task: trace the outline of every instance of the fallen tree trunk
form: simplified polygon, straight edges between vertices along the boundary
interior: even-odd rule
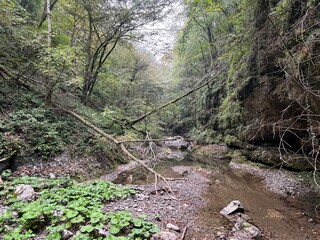
[[[106,133],[102,130],[91,123],[76,113],[68,109],[66,109],[60,106],[55,106],[57,107],[64,112],[67,113],[72,116],[91,129],[113,143],[116,144],[127,157],[140,165],[155,175],[156,183],[158,178],[164,181],[168,187],[169,191],[169,192],[173,192],[168,182],[169,181],[176,180],[180,180],[182,179],[172,178],[167,178],[158,173],[153,169],[148,166],[143,160],[139,159],[130,153],[126,148],[123,143],[119,141],[112,136]]]
[[[163,109],[172,104],[173,104],[187,96],[202,88],[212,81],[223,72],[226,68],[226,66],[225,66],[217,73],[213,76],[211,75],[214,73],[213,71],[209,74],[205,75],[192,89],[184,93],[178,97],[172,100],[157,107],[138,118],[132,121],[127,124],[128,125],[131,127],[137,123],[143,120],[154,113],[159,111]],[[209,80],[205,81],[207,78],[211,78]]]
[[[136,140],[131,140],[119,141],[119,143],[136,143],[143,142],[141,143],[148,142],[161,142],[172,141],[182,139],[179,137],[175,137],[177,138],[161,139],[152,139]]]

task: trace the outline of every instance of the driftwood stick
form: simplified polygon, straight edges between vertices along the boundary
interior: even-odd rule
[[[129,140],[119,141],[119,143],[132,143],[147,142],[157,142],[172,141],[180,139],[178,136],[177,138],[161,139],[148,139],[140,140],[142,139],[138,140]]]
[[[158,194],[157,186],[158,184],[157,185],[158,181],[158,177],[156,175],[155,178],[155,184],[154,182],[156,194]]]
[[[184,229],[183,234],[182,232],[181,240],[184,240],[185,239],[188,228],[188,227],[187,225]]]

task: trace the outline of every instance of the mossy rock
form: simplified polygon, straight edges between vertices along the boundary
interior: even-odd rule
[[[241,150],[232,150],[234,151],[230,151],[227,155],[228,156],[231,158],[232,162],[235,162],[240,164],[247,163],[248,163],[248,161],[247,156],[246,158]]]
[[[228,156],[228,152],[229,150],[226,145],[222,144],[211,144],[209,145],[196,145],[192,147],[192,151],[198,156],[205,159],[205,158],[210,159],[225,159],[231,158]]]
[[[312,159],[300,154],[283,154],[281,159],[279,152],[275,149],[259,148],[253,151],[246,151],[244,152],[244,156],[248,158],[251,161],[260,163],[271,166],[282,167],[292,170],[297,171],[309,171],[314,169],[310,162],[312,162]]]

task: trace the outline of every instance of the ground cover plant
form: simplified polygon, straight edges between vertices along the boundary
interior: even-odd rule
[[[127,197],[134,194],[134,190],[130,188],[116,185],[107,181],[98,180],[88,183],[79,183],[68,178],[54,179],[47,179],[32,177],[21,177],[17,178],[8,178],[0,187],[1,205],[5,206],[5,211],[0,217],[0,238],[7,240],[31,239],[39,235],[44,236],[49,240],[61,239],[62,232],[67,230],[74,234],[73,239],[150,239],[151,235],[159,231],[158,227],[152,223],[143,219],[147,216],[134,217],[129,211],[108,212],[104,212],[104,205],[111,201]],[[15,193],[16,186],[20,184],[28,184],[32,186],[37,193],[33,201],[20,201]]]

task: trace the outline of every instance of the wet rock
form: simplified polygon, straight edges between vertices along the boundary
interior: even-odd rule
[[[153,236],[151,239],[152,240],[176,240],[178,239],[176,235],[174,233],[168,232],[161,232],[159,233],[158,233],[154,235]]]
[[[180,228],[175,225],[174,225],[170,223],[169,222],[166,226],[168,229],[173,230],[179,232],[180,232]]]
[[[262,169],[258,167],[254,166],[250,166],[246,164],[242,164],[231,162],[229,165],[231,168],[238,169],[249,172],[264,178],[264,182],[267,189],[275,193],[285,196],[294,196],[302,194],[309,194],[311,190],[310,188],[300,182],[301,180],[295,177],[291,174],[284,170],[280,171],[276,169]]]
[[[190,144],[182,137],[180,136],[175,136],[177,137],[171,137],[166,139],[168,140],[164,142],[164,146],[165,145],[170,148],[173,149],[179,149],[184,150],[188,148]]]
[[[227,154],[229,150],[226,145],[213,144],[211,145],[196,145],[192,147],[192,151],[199,157],[201,157],[202,160],[207,159],[211,160],[216,159],[224,159],[226,160],[231,158],[227,155]]]
[[[309,163],[313,161],[310,157],[309,160],[305,155],[299,154],[283,154],[281,160],[278,150],[268,149],[261,147],[253,151],[243,151],[244,155],[250,160],[254,162],[257,162],[272,166],[282,164],[283,167],[286,168],[299,171],[306,171],[313,170],[313,166]]]
[[[234,200],[230,202],[228,206],[221,210],[220,213],[221,214],[226,217],[227,217],[232,214],[235,213],[240,212],[244,212],[244,209],[239,200]]]
[[[185,159],[188,154],[188,153],[183,151],[177,150],[172,150],[174,151],[169,150],[172,152],[170,152],[163,158],[169,160],[174,160],[181,161]]]
[[[29,185],[21,184],[16,187],[15,193],[17,196],[17,198],[23,201],[32,201],[35,197],[36,194],[33,187]]]
[[[61,240],[66,240],[70,239],[73,235],[74,234],[70,231],[66,230],[63,230],[60,232]]]

